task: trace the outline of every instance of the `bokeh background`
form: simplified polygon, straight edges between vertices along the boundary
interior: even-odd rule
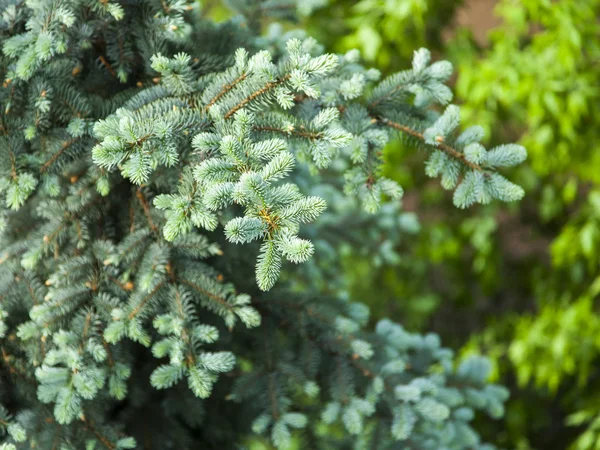
[[[516,141],[527,147],[530,159],[509,176],[526,189],[526,198],[518,204],[476,207],[464,212],[453,208],[450,195],[423,174],[423,155],[396,143],[386,148],[386,175],[400,182],[406,191],[402,206],[404,229],[376,256],[377,266],[373,269],[373,256],[356,255],[350,243],[344,253],[345,293],[370,305],[374,320],[386,316],[403,323],[409,330],[439,332],[444,343],[463,355],[480,352],[493,359],[493,379],[509,387],[512,393],[504,419],[478,423],[484,439],[502,448],[551,450],[556,449],[600,450],[600,173],[600,0],[329,0],[328,5],[311,12],[300,24],[328,50],[342,53],[357,47],[366,65],[377,67],[385,75],[409,66],[413,50],[423,46],[454,64],[457,74],[452,82],[464,124],[484,126],[489,146]],[[204,10],[215,18],[225,18],[226,10],[219,1],[204,1]]]

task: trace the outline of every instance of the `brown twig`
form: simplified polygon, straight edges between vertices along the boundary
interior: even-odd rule
[[[208,111],[208,109],[212,106],[222,97],[248,76],[245,72],[235,80],[228,84],[224,85],[220,92],[214,97],[210,101],[204,108],[204,112]]]
[[[107,437],[103,435],[94,427],[93,423],[84,416],[82,419],[84,423],[86,428],[94,434],[94,435],[102,445],[110,450],[114,450],[116,448],[116,444],[110,441]]]
[[[275,127],[265,126],[255,126],[253,129],[256,131],[261,131],[272,132],[287,135],[291,134],[308,139],[312,141],[322,138],[323,134],[319,132],[306,131],[298,130],[294,128],[290,127],[290,129],[283,129]]]
[[[289,79],[291,76],[289,74],[275,81],[269,82],[262,88],[243,99],[243,100],[233,107],[225,114],[224,119],[228,119],[239,110],[255,99],[268,92],[274,88],[280,85]]]
[[[64,142],[58,150],[58,151],[54,153],[50,159],[46,161],[40,169],[41,173],[45,172],[50,166],[54,164],[59,157],[73,144],[80,138],[74,138]]]
[[[156,234],[158,234],[158,230],[153,221],[150,214],[150,208],[146,198],[140,186],[136,192],[136,196],[140,203],[142,207],[147,220],[150,227],[152,231]]]
[[[465,165],[474,170],[485,173],[485,169],[479,165],[471,162],[467,160],[465,155],[452,147],[444,143],[441,137],[437,141],[437,148],[443,151],[452,157],[458,160]],[[378,121],[385,125],[425,142],[425,138],[423,134],[405,125],[383,118],[381,119],[372,119]]]
[[[138,305],[134,308],[130,314],[129,313],[128,319],[131,320],[135,317],[152,297],[165,285],[166,281],[163,280],[163,281],[157,284],[152,291],[147,294]]]
[[[100,62],[109,72],[113,77],[117,78],[117,77],[116,73],[112,67],[112,66],[103,55],[100,55],[99,58]]]

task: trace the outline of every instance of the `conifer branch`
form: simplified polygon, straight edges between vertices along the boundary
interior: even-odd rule
[[[161,0],[161,5],[165,13],[168,14],[171,12],[171,8],[166,4],[164,0]]]
[[[314,141],[323,137],[323,133],[319,132],[307,131],[299,130],[294,127],[289,127],[288,129],[284,129],[276,127],[268,126],[256,126],[252,129],[259,132],[271,132],[280,134],[286,136],[292,135],[300,137],[305,138],[311,141]]]
[[[234,310],[233,306],[228,303],[226,299],[203,288],[199,285],[191,281],[184,278],[178,277],[178,281],[183,284],[191,288],[210,299],[231,312],[235,311]]]
[[[109,281],[110,281],[116,285],[121,289],[126,292],[131,291],[133,288],[133,284],[130,282],[124,284],[122,283],[117,279],[111,276],[108,276]]]
[[[241,82],[246,79],[248,73],[244,72],[236,79],[230,83],[223,86],[220,92],[215,95],[208,103],[203,109],[205,112],[225,95],[233,89],[237,85]]]
[[[68,99],[63,96],[61,96],[60,100],[62,104],[66,106],[74,115],[74,116],[79,118],[83,115],[82,112],[77,109],[76,106],[72,105],[68,100]]]
[[[105,55],[100,55],[99,58],[100,63],[105,67],[114,78],[117,78],[117,75],[112,66],[104,56]]]
[[[83,329],[81,339],[82,343],[80,346],[80,352],[83,351],[83,343],[88,336],[88,335],[90,331],[90,327],[92,318],[92,314],[89,310],[86,315]]]
[[[7,144],[6,148],[8,152],[11,166],[10,174],[12,179],[17,179],[18,175],[17,176],[17,171],[16,158],[13,150],[10,143],[10,140],[7,139]]]
[[[40,172],[43,173],[50,168],[63,153],[72,145],[77,142],[81,138],[72,138],[71,140],[65,141],[53,155],[44,163],[40,169]]]
[[[302,335],[327,353],[333,356],[345,359],[353,365],[364,376],[373,380],[377,376],[370,368],[360,363],[359,359],[353,356],[349,356],[344,352],[338,351],[324,344],[319,334],[315,332],[307,332]],[[304,313],[311,317],[320,321],[322,326],[325,330],[333,328],[333,324],[323,315],[318,313],[315,309],[310,306],[303,308],[299,305],[293,302],[285,302],[287,308],[299,315]],[[302,323],[300,316],[296,321],[291,321],[287,318],[283,318],[277,315],[280,327],[294,329],[293,323]],[[343,342],[345,348],[350,348],[350,341],[357,338],[351,335],[338,335],[335,339],[339,342]],[[384,379],[384,387],[389,392],[393,392],[394,388]],[[405,367],[406,370],[411,370],[410,364]]]
[[[104,349],[105,349],[107,356],[107,362],[109,366],[109,367],[113,367],[115,363],[114,360],[111,349],[110,345],[108,344],[104,338],[102,338],[102,344]]]
[[[369,104],[369,108],[371,109],[375,108],[383,102],[392,99],[395,94],[399,92],[405,88],[405,85],[401,84],[399,84],[388,92],[386,95],[380,97],[373,101]]]
[[[17,375],[21,378],[25,379],[29,383],[37,386],[37,380],[33,377],[26,371],[17,365],[12,364],[11,361],[14,357],[8,353],[4,347],[0,347],[2,355],[2,361],[8,370],[11,375]]]
[[[224,115],[224,119],[228,119],[232,116],[239,110],[246,106],[249,103],[262,95],[263,95],[290,79],[291,75],[288,74],[283,77],[275,81],[269,82],[262,88],[259,90],[246,97],[241,101],[233,107]]]
[[[481,172],[486,173],[485,169],[479,165],[471,162],[466,159],[465,155],[452,147],[446,144],[441,140],[438,139],[436,148],[443,150],[446,153],[453,158],[472,169]],[[425,138],[423,134],[407,126],[390,120],[385,118],[378,119],[372,119],[376,122],[378,121],[389,127],[399,131],[425,142]]]
[[[36,305],[40,303],[37,297],[31,284],[28,279],[24,277],[24,281],[27,286],[28,293],[29,293],[33,301],[34,305]]]
[[[139,187],[136,191],[136,196],[143,209],[146,218],[150,227],[154,234],[159,235],[159,231],[153,221],[150,212],[150,208],[145,196],[142,190],[142,187]]]
[[[51,305],[53,309],[57,309],[74,299],[75,299],[83,294],[79,291],[75,291],[72,295],[66,296],[61,300]],[[45,322],[44,326],[48,328],[50,324],[56,321],[56,317],[54,320]]]
[[[121,257],[128,255],[132,250],[140,244],[140,243],[148,238],[148,235],[143,235],[142,233],[141,237],[132,242],[125,248],[119,253]]]
[[[142,300],[131,312],[128,316],[128,319],[131,320],[140,313],[143,308],[156,294],[158,292],[164,287],[167,281],[163,280],[156,285]]]
[[[95,427],[91,420],[87,419],[88,418],[83,415],[82,420],[85,426],[98,440],[103,446],[110,450],[116,449],[116,444],[112,442],[105,436],[98,431]]]
[[[189,367],[192,367],[196,365],[196,358],[193,351],[193,346],[190,341],[190,336],[191,334],[187,326],[183,326],[181,332],[181,336],[187,347],[187,354],[186,361]],[[183,323],[186,323],[186,316],[183,303],[181,298],[181,294],[179,289],[175,289],[174,295],[174,299],[176,304],[176,308],[177,314]],[[174,271],[170,270],[169,269],[169,273],[174,283],[175,279]]]

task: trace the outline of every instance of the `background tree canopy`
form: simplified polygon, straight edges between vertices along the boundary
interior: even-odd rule
[[[339,0],[316,12],[306,24],[328,47],[338,50],[359,47],[364,57],[389,71],[404,67],[405,59],[415,45],[424,45],[448,56],[458,69],[454,81],[462,119],[475,120],[485,128],[488,144],[517,140],[529,150],[528,162],[515,172],[516,179],[526,188],[526,198],[510,209],[485,206],[461,215],[449,210],[445,193],[433,188],[430,180],[398,161],[420,159],[396,144],[386,148],[386,173],[409,188],[403,202],[404,215],[413,212],[401,240],[380,256],[383,265],[376,273],[348,249],[347,290],[368,299],[376,314],[390,315],[418,330],[433,329],[462,350],[462,354],[484,353],[494,358],[494,379],[512,388],[504,423],[489,424],[489,439],[502,447],[524,449],[600,449],[600,342],[599,335],[600,251],[600,149],[596,143],[600,121],[600,65],[599,0],[564,1],[531,0],[513,1],[360,0],[352,3]]]

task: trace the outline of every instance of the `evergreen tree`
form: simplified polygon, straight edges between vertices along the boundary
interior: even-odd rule
[[[326,54],[318,43],[297,30],[284,34],[278,26],[261,36],[261,21],[266,14],[287,18],[322,2],[230,1],[238,16],[219,25],[203,19],[198,4],[181,0],[108,1],[70,0],[0,0],[1,32],[0,190],[2,194],[0,273],[1,360],[2,380],[0,430],[6,437],[3,449],[243,448],[256,436],[265,436],[275,448],[286,449],[300,438],[302,448],[327,449],[338,448],[487,449],[469,423],[478,409],[500,417],[507,394],[503,387],[487,384],[488,362],[474,357],[455,367],[451,350],[441,347],[438,336],[412,334],[387,319],[368,329],[369,310],[362,304],[314,290],[293,288],[292,275],[277,283],[285,262],[305,263],[309,274],[325,270],[308,235],[320,230],[304,226],[319,220],[330,199],[345,195],[358,200],[366,212],[375,214],[384,198],[399,199],[403,189],[380,174],[381,149],[396,134],[428,153],[425,172],[453,191],[455,206],[521,199],[523,191],[495,170],[523,162],[526,150],[514,144],[485,150],[479,126],[459,131],[459,112],[445,83],[453,69],[448,61],[431,62],[428,50],[416,50],[411,68],[380,81],[379,71],[362,67],[356,50],[343,55]],[[243,252],[237,245],[258,241]]]

